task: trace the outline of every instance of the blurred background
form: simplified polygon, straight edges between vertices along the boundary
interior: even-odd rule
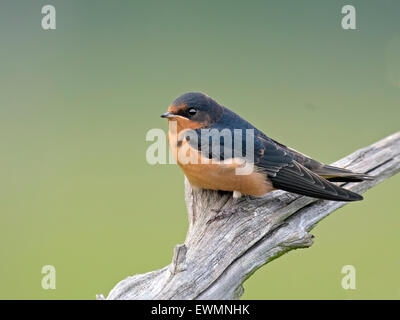
[[[341,9],[348,1],[56,1],[2,0],[0,8],[0,299],[94,299],[97,293],[107,294],[117,282],[130,275],[159,269],[170,263],[174,245],[184,241],[187,228],[187,219],[183,189],[183,174],[176,165],[149,165],[146,161],[146,150],[151,143],[145,140],[146,132],[153,128],[167,129],[166,121],[159,117],[174,98],[187,91],[202,91],[246,118],[269,136],[328,164],[400,129],[400,1],[352,1],[357,13],[357,30],[343,30]],[[316,243],[309,249],[290,252],[257,271],[244,285],[244,299],[400,299],[399,206],[400,176],[396,176],[367,192],[364,201],[348,205],[321,222],[313,231]],[[41,27],[41,7],[47,4],[55,5],[57,30],[44,32]],[[357,290],[343,290],[341,268],[349,264],[355,266],[357,273]],[[41,288],[42,266],[50,264],[56,267],[56,290],[45,290]]]

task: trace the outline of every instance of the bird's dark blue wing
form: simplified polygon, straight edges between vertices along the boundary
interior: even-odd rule
[[[296,160],[295,154],[290,150],[263,135],[257,136],[257,150],[255,150],[255,165],[266,172],[268,178],[271,182],[273,187],[291,192],[313,197],[331,200],[352,201],[361,200],[362,196],[340,187],[332,183],[313,172],[298,162]]]

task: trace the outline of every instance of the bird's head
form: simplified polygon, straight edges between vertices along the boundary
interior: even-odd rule
[[[168,108],[168,112],[161,115],[161,117],[177,121],[183,129],[194,129],[207,127],[218,121],[222,117],[223,107],[211,98],[204,94],[199,92],[190,92],[182,95],[173,101],[173,102]]]

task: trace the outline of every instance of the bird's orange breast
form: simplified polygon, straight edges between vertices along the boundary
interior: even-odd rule
[[[237,169],[245,165],[243,162],[234,159],[230,161],[221,161],[213,160],[203,157],[199,151],[191,147],[187,141],[181,139],[182,133],[185,129],[177,123],[177,130],[171,130],[171,120],[170,123],[170,129],[168,133],[169,144],[174,157],[180,167],[181,167],[192,186],[205,189],[229,191],[238,191],[243,194],[257,196],[261,196],[273,190],[272,184],[268,181],[265,173],[257,171],[255,167],[253,171],[249,174],[243,175],[237,174]]]

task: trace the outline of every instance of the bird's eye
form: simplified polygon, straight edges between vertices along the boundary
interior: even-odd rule
[[[197,112],[197,110],[193,108],[190,108],[192,109],[188,109],[190,110],[188,111],[191,116],[195,115]]]

